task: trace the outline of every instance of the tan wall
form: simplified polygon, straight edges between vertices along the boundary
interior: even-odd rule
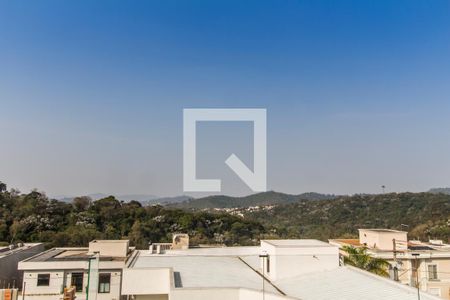
[[[444,299],[450,299],[450,259],[432,258],[434,259],[426,260],[422,263],[421,270],[422,272],[420,273],[421,277],[425,277],[428,279],[428,265],[436,264],[437,269],[438,281],[431,280],[426,280],[426,284],[421,283],[423,289],[431,293],[435,292],[439,289],[439,295]]]
[[[125,240],[97,240],[89,243],[89,253],[100,252],[101,256],[124,257],[126,257],[128,252],[129,246],[129,241]]]
[[[382,250],[388,250],[393,251],[393,238],[397,241],[401,241],[404,243],[396,243],[397,250],[406,250],[407,233],[403,232],[385,231],[387,232],[379,231],[374,231],[370,230],[360,229],[359,232],[359,240],[361,244],[366,244],[370,248],[374,248]]]

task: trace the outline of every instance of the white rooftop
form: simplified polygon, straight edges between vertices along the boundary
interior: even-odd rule
[[[329,244],[318,240],[310,239],[302,239],[300,240],[264,240],[261,242],[265,242],[271,245],[278,247],[335,247]]]
[[[190,255],[182,256],[148,255],[150,256],[140,255],[133,265],[132,268],[172,268],[174,273],[178,273],[179,279],[179,288],[241,288],[241,287],[260,290],[262,285],[262,277],[256,272],[249,267],[237,256],[216,256],[218,255],[206,256]],[[266,283],[267,287],[266,291],[270,292],[277,293],[275,289]]]
[[[405,286],[390,280],[350,267],[340,267],[334,270],[320,272],[307,274],[293,278],[284,279],[274,283],[288,295],[292,297],[304,300],[327,300],[331,299],[342,300],[360,299],[371,300],[417,300],[417,290],[408,286]],[[421,293],[421,300],[434,300],[441,299],[425,293]]]
[[[141,251],[133,261],[129,268],[146,269],[170,268],[174,272],[173,276],[178,278],[175,282],[175,288],[241,288],[258,291],[262,290],[261,260],[259,256],[261,252],[261,247],[224,247],[222,248],[199,248],[168,251],[164,254],[151,254],[147,251]],[[315,272],[282,279],[270,282],[266,280],[265,291],[282,297],[283,292],[290,299],[315,300],[326,300],[330,299],[343,300],[365,299],[370,300],[412,300],[417,299],[417,290],[352,267],[337,267],[332,270]],[[266,242],[280,248],[289,247],[329,247],[329,244],[314,240],[271,240]],[[438,298],[425,293],[421,293],[421,300],[437,300]]]

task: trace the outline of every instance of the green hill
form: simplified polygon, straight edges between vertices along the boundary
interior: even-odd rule
[[[331,195],[325,195],[317,193],[305,193],[298,195],[293,195],[281,193],[273,191],[269,191],[242,197],[235,197],[220,195],[210,196],[202,198],[194,199],[171,205],[169,206],[174,207],[188,209],[226,208],[247,207],[254,206],[277,205],[293,203],[303,200],[326,200],[333,199],[337,196]]]
[[[267,227],[275,227],[278,235],[291,238],[315,238],[324,239],[348,236],[357,236],[357,228],[389,228],[410,231],[410,238],[420,238],[426,240],[430,238],[438,238],[448,241],[450,237],[450,195],[426,193],[393,193],[378,195],[360,195],[339,197],[331,201],[326,200],[310,201],[303,200],[296,203],[281,205],[269,210],[261,210],[248,212],[243,211],[245,218],[261,222]]]

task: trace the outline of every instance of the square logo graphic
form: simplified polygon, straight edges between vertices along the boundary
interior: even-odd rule
[[[183,109],[183,188],[184,192],[221,192],[222,183],[220,179],[198,179],[196,175],[196,126],[198,121],[208,121],[206,122],[223,121],[235,122],[244,121],[249,121],[253,123],[253,151],[254,167],[252,172],[234,153],[229,156],[225,162],[232,171],[254,192],[262,192],[267,190],[267,160],[266,113],[266,109]]]

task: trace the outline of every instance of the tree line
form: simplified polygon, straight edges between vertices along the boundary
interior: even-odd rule
[[[47,247],[86,246],[92,239],[129,239],[131,244],[141,249],[147,248],[149,242],[170,242],[172,234],[176,232],[188,233],[193,244],[253,245],[258,243],[261,238],[269,237],[268,230],[258,221],[249,220],[223,213],[191,212],[178,209],[165,208],[161,206],[143,206],[137,201],[126,202],[120,201],[111,196],[95,201],[87,197],[77,197],[70,203],[48,198],[45,193],[34,190],[27,194],[22,194],[15,189],[8,190],[6,184],[0,182],[0,242],[6,243],[29,242],[45,242]]]

